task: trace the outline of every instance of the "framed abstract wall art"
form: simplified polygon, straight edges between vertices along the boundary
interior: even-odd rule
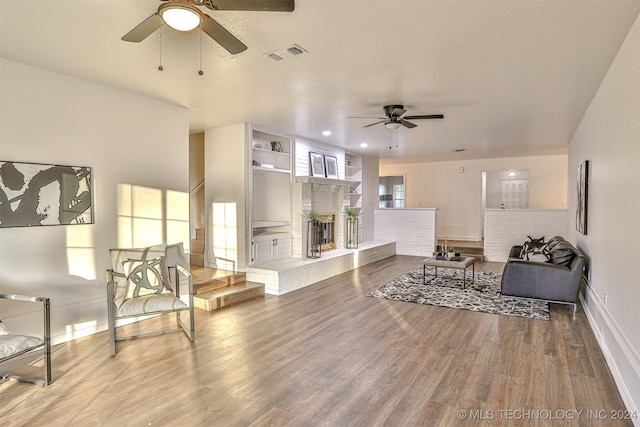
[[[324,155],[312,152],[309,152],[310,166],[310,176],[315,177],[325,177],[325,170]]]
[[[92,191],[92,183],[91,168],[86,167],[0,161],[0,228],[56,225],[93,224]]]
[[[334,156],[324,155],[325,160],[325,164],[326,176],[328,178],[338,179],[337,158]]]
[[[582,234],[587,235],[587,219],[588,197],[588,185],[589,165],[589,161],[586,160],[580,164],[577,169],[577,190],[576,213],[576,230]]]

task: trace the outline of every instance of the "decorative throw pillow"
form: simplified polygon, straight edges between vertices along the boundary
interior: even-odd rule
[[[0,335],[8,335],[10,334],[9,329],[5,326],[1,320],[0,321]]]
[[[128,260],[122,262],[125,275],[128,283],[127,298],[135,298],[165,292],[165,278],[163,274],[163,264],[166,262],[164,257],[158,257],[148,260]]]
[[[563,238],[559,236],[555,236],[548,240],[547,247],[550,252],[558,243],[565,241],[564,238]]]
[[[531,261],[542,262],[548,262],[550,259],[550,253],[548,249],[548,245],[544,245],[541,247],[536,247],[526,253],[524,259]]]
[[[520,256],[523,259],[527,259],[526,254],[544,246],[545,246],[544,240],[544,236],[536,239],[531,237],[532,236],[527,236],[529,240],[525,241],[522,246],[522,250]]]
[[[568,266],[571,264],[575,256],[574,248],[569,242],[565,241],[561,241],[556,244],[550,251],[550,261],[554,264]]]
[[[110,249],[110,253],[114,275],[113,279],[116,285],[114,301],[118,307],[127,299],[129,285],[123,267],[123,262],[130,259],[145,260],[149,260],[154,258],[166,256],[167,244],[161,244],[153,246],[141,248]],[[168,269],[165,262],[163,268],[167,268],[163,271],[164,287],[170,289],[170,282]]]

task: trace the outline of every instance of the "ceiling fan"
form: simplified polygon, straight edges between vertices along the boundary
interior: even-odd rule
[[[383,122],[388,129],[396,129],[402,126],[409,128],[415,128],[417,125],[408,120],[431,119],[443,119],[444,115],[440,114],[428,115],[415,115],[402,117],[406,111],[403,105],[385,105],[383,109],[386,117],[348,117],[351,118],[378,118],[380,121],[363,126],[365,127],[369,127]]]
[[[143,21],[121,38],[123,41],[134,42],[141,42],[165,24],[179,31],[189,31],[198,27],[233,55],[248,49],[245,45],[215,20],[200,10],[197,6],[203,6],[212,10],[257,11],[273,11],[290,12],[294,10],[294,0],[159,0],[163,3],[158,7],[158,11]]]

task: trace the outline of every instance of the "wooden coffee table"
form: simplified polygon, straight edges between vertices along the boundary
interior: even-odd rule
[[[463,289],[466,288],[466,272],[468,267],[472,266],[472,284],[475,280],[475,257],[463,257],[458,261],[453,261],[448,259],[444,260],[440,260],[433,257],[423,259],[423,284],[427,284],[434,280],[437,276],[438,267],[444,268],[463,269]],[[426,270],[427,266],[435,267],[435,271],[433,276],[428,282],[426,279]]]

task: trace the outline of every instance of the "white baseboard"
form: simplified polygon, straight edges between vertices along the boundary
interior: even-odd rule
[[[628,384],[632,382],[640,385],[640,356],[634,349],[626,336],[608,310],[606,306],[594,290],[587,283],[585,296],[580,295],[580,300],[592,330],[598,342],[627,410],[632,416],[633,426],[640,427],[640,394],[633,394],[629,389]],[[635,378],[626,378],[621,374],[620,366],[629,366]],[[613,344],[619,348],[618,356],[614,358],[610,347],[607,343],[607,337],[613,340]]]

